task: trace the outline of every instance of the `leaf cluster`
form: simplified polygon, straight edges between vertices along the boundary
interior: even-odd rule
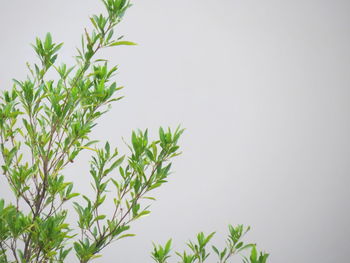
[[[240,255],[244,263],[266,263],[269,254],[262,252],[258,253],[255,244],[247,243],[242,242],[244,235],[250,230],[250,226],[246,228],[242,225],[235,226],[229,225],[229,233],[226,242],[226,247],[221,250],[214,246],[211,247],[213,252],[216,254],[218,263],[226,263],[235,255]],[[186,244],[190,251],[175,252],[180,259],[179,263],[202,263],[206,261],[211,254],[207,250],[207,246],[215,234],[215,231],[206,236],[202,231],[196,237],[196,241],[190,241]],[[170,257],[172,240],[170,239],[164,246],[153,244],[153,250],[151,254],[152,259],[157,263],[167,263]],[[248,257],[243,254],[246,250],[250,250],[250,256]]]
[[[183,130],[179,128],[172,132],[169,128],[166,133],[163,128],[159,128],[159,140],[149,142],[148,135],[148,131],[140,131],[132,133],[132,144],[129,146],[131,153],[129,157],[119,156],[117,149],[111,150],[108,142],[105,147],[100,149],[95,149],[96,153],[92,160],[91,165],[90,173],[93,179],[92,187],[95,193],[95,198],[90,198],[84,195],[85,206],[75,202],[74,205],[79,217],[78,223],[81,230],[81,239],[73,244],[77,255],[81,262],[86,262],[96,257],[101,250],[115,240],[135,235],[128,232],[130,228],[130,223],[150,213],[149,206],[143,207],[141,201],[144,199],[155,199],[148,194],[154,189],[159,187],[166,182],[166,180],[170,173],[171,163],[168,161],[179,154],[178,149],[177,142]],[[111,185],[115,197],[113,198],[114,210],[110,215],[101,212],[101,206],[105,201]],[[117,178],[114,173],[119,173]]]

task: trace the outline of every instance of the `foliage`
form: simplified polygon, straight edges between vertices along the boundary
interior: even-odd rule
[[[14,203],[0,199],[0,263],[16,262],[27,263],[65,262],[70,253],[74,254],[79,262],[86,263],[100,256],[103,249],[114,241],[135,235],[129,232],[132,222],[150,213],[146,200],[154,200],[150,192],[164,184],[171,172],[171,160],[180,154],[178,142],[183,131],[179,126],[176,130],[159,128],[158,140],[149,140],[148,130],[132,132],[131,141],[128,145],[130,153],[123,156],[107,142],[100,148],[96,145],[97,141],[90,138],[91,132],[100,117],[107,112],[112,102],[121,100],[120,92],[122,88],[112,79],[117,70],[116,66],[110,67],[107,60],[95,57],[102,48],[136,44],[115,35],[114,29],[121,22],[125,12],[131,6],[127,0],[101,0],[105,7],[106,14],[93,15],[90,19],[93,28],[90,32],[86,29],[81,38],[81,47],[77,49],[76,65],[57,64],[58,53],[63,44],[54,42],[49,32],[44,39],[37,38],[32,46],[40,62],[32,64],[27,63],[29,74],[26,80],[15,80],[12,89],[3,92],[0,99],[0,150],[2,158],[2,172],[12,190]],[[75,161],[78,156],[83,150],[90,150],[93,154],[90,164],[90,178],[93,195],[74,192],[74,184],[65,178],[64,169]],[[201,232],[197,237],[197,243],[188,243],[192,254],[181,253],[182,262],[204,262],[209,255],[205,249],[213,234],[206,236]],[[230,227],[231,236],[228,241],[228,247],[220,252],[213,247],[218,254],[221,263],[226,262],[228,257],[246,248],[239,242],[243,229]],[[159,246],[154,248],[152,255],[154,260],[159,263],[166,263],[169,256],[171,240],[163,247]],[[253,248],[251,256],[246,262],[266,262],[267,254],[262,254],[258,257],[254,246],[247,245]],[[113,211],[109,213],[103,209],[103,204],[109,201],[113,202]],[[77,217],[77,227],[69,222],[68,215],[75,212]],[[108,192],[113,193],[113,198],[109,198]]]
[[[148,130],[132,132],[129,156],[121,155],[107,142],[103,148],[94,147],[95,142],[89,136],[98,119],[107,111],[110,104],[122,98],[118,95],[121,88],[111,80],[118,67],[109,67],[107,60],[95,59],[95,55],[103,48],[124,45],[133,45],[135,43],[115,38],[114,29],[120,22],[130,3],[124,0],[103,0],[108,15],[95,15],[90,18],[94,29],[89,33],[86,29],[76,58],[77,64],[71,67],[65,64],[55,65],[62,44],[54,43],[49,32],[43,40],[37,38],[33,47],[39,59],[39,64],[28,65],[30,76],[25,81],[15,80],[12,89],[3,93],[0,106],[0,148],[3,159],[2,169],[14,195],[15,205],[0,200],[0,262],[63,262],[73,248],[80,262],[87,262],[99,256],[101,250],[115,240],[133,235],[128,232],[131,222],[151,212],[142,204],[141,199],[152,199],[147,193],[165,183],[171,168],[171,159],[179,154],[178,140],[183,131],[179,128],[174,131],[159,128],[159,140],[149,141]],[[85,149],[93,150],[90,173],[93,189],[95,194],[92,198],[83,193],[74,192],[72,182],[67,182],[62,170],[75,160],[80,152]],[[74,229],[67,221],[69,210],[65,204],[79,196],[83,199],[72,203],[78,216],[78,229]],[[107,192],[114,188],[114,212],[110,215],[102,212],[101,205],[106,202]],[[57,79],[47,79],[47,73],[51,70],[56,73]],[[68,242],[73,240],[73,246]]]
[[[266,263],[269,255],[262,252],[258,255],[256,245],[250,243],[246,244],[241,240],[250,229],[249,227],[245,229],[242,224],[235,227],[229,224],[229,234],[226,241],[226,247],[220,251],[216,246],[212,246],[212,250],[216,255],[218,263],[227,263],[232,256],[237,255],[241,255],[242,257],[243,263]],[[181,252],[175,252],[180,259],[179,263],[202,263],[206,261],[210,254],[206,248],[209,243],[215,234],[215,231],[206,236],[202,231],[196,237],[196,242],[190,241],[186,244],[190,251],[190,252],[185,251]],[[167,263],[170,256],[172,239],[171,239],[163,246],[153,244],[153,249],[151,256],[156,263]],[[244,252],[250,248],[250,257],[248,258],[242,254]]]

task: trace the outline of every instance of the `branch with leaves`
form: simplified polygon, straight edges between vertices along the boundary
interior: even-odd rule
[[[220,250],[215,246],[211,246],[212,250],[217,257],[217,263],[227,263],[234,255],[240,255],[243,263],[266,263],[269,254],[262,252],[258,253],[255,244],[250,244],[252,243],[245,244],[242,240],[245,235],[251,228],[244,228],[242,224],[235,227],[229,224],[229,234],[226,241],[226,247]],[[180,259],[179,263],[202,263],[206,261],[211,254],[207,250],[207,246],[215,234],[215,231],[206,236],[203,232],[196,235],[196,241],[190,241],[186,244],[190,251],[176,252],[175,253]],[[157,263],[168,263],[168,259],[170,258],[172,239],[168,240],[164,246],[153,244],[153,250],[151,254],[152,259]],[[248,257],[242,253],[250,249],[250,256]]]
[[[76,210],[79,215],[79,227],[81,230],[81,239],[73,244],[77,255],[81,262],[87,262],[92,259],[98,257],[101,250],[115,240],[116,240],[134,235],[127,232],[130,228],[130,223],[150,213],[148,206],[142,207],[142,199],[154,200],[154,197],[149,196],[150,192],[165,183],[170,172],[171,165],[170,160],[179,154],[177,142],[183,131],[179,128],[172,132],[169,128],[166,132],[160,127],[159,134],[159,140],[148,142],[148,132],[133,132],[132,135],[131,155],[125,160],[125,156],[119,156],[117,150],[111,151],[108,142],[103,149],[96,150],[96,156],[93,157],[90,173],[93,179],[92,187],[95,193],[94,199],[83,196],[86,202],[85,207],[75,202],[74,205]],[[107,194],[107,190],[110,183],[115,188],[114,209],[113,213],[108,216],[100,211],[101,205],[105,202]],[[120,180],[114,179],[111,175],[117,168],[120,176]],[[126,164],[123,166],[124,160]]]

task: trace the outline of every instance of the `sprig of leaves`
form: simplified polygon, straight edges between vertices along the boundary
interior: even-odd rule
[[[149,192],[165,183],[170,173],[171,163],[168,161],[179,154],[177,142],[183,132],[179,127],[173,132],[169,129],[165,132],[163,128],[159,128],[159,140],[149,142],[148,137],[148,131],[140,131],[132,133],[130,149],[131,153],[129,157],[119,156],[117,150],[111,151],[108,142],[103,149],[95,149],[96,154],[93,158],[91,165],[90,173],[93,178],[93,182],[92,186],[96,196],[93,200],[83,195],[86,203],[85,207],[75,202],[75,208],[79,216],[78,224],[81,229],[81,239],[73,244],[77,255],[81,262],[86,262],[96,257],[101,250],[115,240],[132,236],[134,234],[126,233],[130,228],[130,223],[150,213],[148,206],[143,207],[141,202],[143,198],[154,199],[149,196]],[[100,213],[100,205],[105,202],[107,192],[111,183],[115,189],[114,208],[113,213],[108,216],[104,213]],[[119,173],[119,181],[115,175],[117,170]]]
[[[242,257],[243,263],[266,263],[269,255],[260,251],[259,256],[255,244],[246,244],[241,240],[250,229],[250,227],[245,228],[241,225],[236,226],[228,225],[229,233],[226,243],[227,246],[223,250],[219,250],[216,246],[212,246],[212,249],[218,258],[218,263],[226,263],[233,255],[241,255]],[[206,261],[210,254],[206,249],[207,246],[215,234],[215,231],[206,236],[202,231],[196,237],[196,242],[190,241],[186,244],[190,251],[191,252],[175,252],[180,258],[180,263],[202,263]],[[166,260],[172,256],[170,255],[171,249],[171,240],[169,240],[164,247],[160,245],[153,244],[153,251],[151,254],[153,260],[157,263],[166,263]],[[248,258],[242,253],[250,248],[250,257]]]

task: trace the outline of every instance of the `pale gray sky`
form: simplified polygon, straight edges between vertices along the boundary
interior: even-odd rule
[[[111,62],[120,65],[117,81],[126,87],[124,91],[126,98],[119,103],[101,120],[93,135],[98,139],[110,140],[114,146],[123,146],[121,136],[128,138],[131,130],[137,128],[149,128],[151,133],[156,133],[159,125],[176,127],[179,123],[187,129],[182,140],[183,154],[176,160],[170,182],[156,193],[158,200],[152,207],[152,214],[135,224],[133,230],[137,237],[116,243],[104,251],[104,257],[95,262],[150,262],[151,241],[164,242],[171,236],[178,251],[183,249],[183,243],[200,231],[218,231],[215,241],[221,245],[228,223],[252,225],[252,230],[246,239],[258,243],[259,248],[271,253],[270,263],[347,262],[350,231],[349,197],[350,147],[350,85],[350,2],[338,0],[264,0],[180,0],[176,1],[154,0],[135,1],[119,31],[128,39],[140,44],[136,47],[114,48],[103,53]],[[30,0],[4,1],[0,2],[0,89],[8,89],[12,78],[23,78],[25,74],[25,62],[36,59],[29,44],[49,31],[55,40],[65,43],[61,58],[71,63],[83,29],[89,22],[88,16],[102,9],[97,0]],[[78,183],[81,190],[87,187],[87,154],[83,155],[75,165],[67,170],[67,175]]]

